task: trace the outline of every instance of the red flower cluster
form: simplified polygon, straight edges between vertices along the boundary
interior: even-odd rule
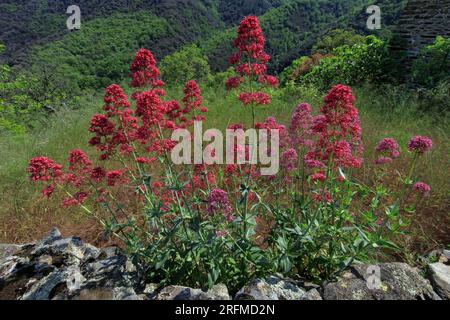
[[[208,196],[207,203],[207,213],[211,215],[216,214],[214,213],[220,212],[224,215],[225,219],[229,222],[235,221],[235,217],[232,214],[233,209],[229,201],[228,195],[224,190],[220,189],[213,189]]]
[[[105,160],[115,153],[118,147],[121,152],[128,153],[132,152],[131,143],[134,137],[137,126],[137,120],[125,93],[119,85],[113,84],[106,89],[104,99],[105,104],[103,108],[106,112],[106,115],[99,114],[94,116],[91,120],[90,132],[95,133],[95,137],[90,140],[90,144],[97,147],[98,150],[102,152],[101,159]]]
[[[204,116],[197,113],[205,113],[209,110],[207,108],[202,106],[203,99],[201,93],[201,91],[197,84],[195,80],[191,80],[187,82],[187,83],[183,91],[184,95],[183,101],[185,108],[180,112],[184,115],[194,112],[192,119],[188,119],[185,115],[180,118],[180,127],[184,128],[193,124],[194,121],[201,121],[206,120]]]
[[[230,58],[230,63],[234,65],[241,61],[242,57],[244,54],[248,57],[254,59],[262,64],[266,64],[270,58],[264,51],[265,39],[257,17],[253,16],[248,16],[243,19],[240,24],[238,28],[238,36],[235,40],[233,46],[239,50],[235,55]]]
[[[408,150],[411,152],[416,153],[420,155],[422,155],[426,153],[432,149],[433,145],[433,143],[431,139],[427,137],[419,136],[415,136],[409,141],[408,146]]]
[[[313,121],[313,117],[311,113],[311,106],[306,103],[302,103],[296,107],[292,116],[291,123],[289,130],[291,137],[292,143],[295,145],[303,145],[307,147],[311,147],[313,143],[312,136],[313,132],[311,128]]]
[[[268,94],[261,92],[258,92],[254,93],[241,93],[239,97],[239,100],[245,105],[253,104],[258,105],[266,105],[270,104],[270,97]]]
[[[30,160],[28,168],[28,172],[30,173],[30,179],[33,181],[50,181],[61,176],[62,174],[62,166],[58,164],[52,160],[46,157],[37,157]]]
[[[50,197],[54,191],[57,185],[62,186],[72,186],[80,190],[71,196],[63,200],[63,206],[68,207],[72,205],[81,204],[86,201],[90,193],[81,190],[83,188],[83,184],[89,184],[88,182],[93,174],[92,163],[83,151],[77,149],[70,152],[69,157],[69,166],[67,171],[63,174],[63,167],[47,157],[38,157],[31,159],[28,167],[28,171],[31,175],[31,181],[43,181],[51,183],[43,188],[42,192],[45,197]]]
[[[281,165],[284,170],[288,173],[295,171],[297,169],[298,159],[298,155],[295,149],[291,148],[290,148],[283,152],[283,153],[281,157]]]
[[[350,88],[343,85],[338,85],[333,87],[325,98],[325,104],[321,109],[321,114],[314,119],[312,125],[312,131],[319,136],[312,150],[306,156],[305,160],[317,160],[326,162],[332,159],[335,167],[352,168],[357,168],[361,166],[363,149],[361,138],[361,132],[358,111],[353,104],[355,99]]]
[[[229,78],[226,82],[226,86],[227,90],[231,90],[237,88],[245,81],[243,77],[231,77],[233,78]]]
[[[399,146],[396,140],[392,138],[386,138],[382,140],[381,140],[376,148],[376,152],[380,153],[382,155],[376,160],[375,164],[384,164],[389,163],[393,161],[393,159],[400,157]]]
[[[238,35],[233,44],[238,51],[230,58],[230,63],[235,66],[235,70],[238,75],[227,80],[226,85],[228,90],[237,88],[242,85],[247,77],[251,81],[255,81],[261,85],[274,87],[278,85],[278,81],[276,77],[266,75],[267,69],[266,63],[270,60],[270,56],[264,52],[265,40],[264,36],[257,17],[253,16],[248,16],[242,20],[238,29]],[[254,104],[255,105],[266,105],[270,103],[270,96],[262,92],[251,92],[245,92],[241,93],[239,98],[244,105]]]
[[[285,148],[291,146],[291,141],[290,136],[288,131],[284,125],[278,123],[276,119],[273,117],[268,117],[264,122],[255,124],[255,129],[265,129],[269,131],[269,135],[272,130],[278,130],[279,134],[279,143],[281,148]]]
[[[424,197],[428,196],[431,191],[431,187],[427,184],[422,182],[417,182],[413,187],[414,191],[415,191],[420,195]]]
[[[141,48],[136,54],[135,58],[132,63],[130,70],[131,70],[132,86],[135,87],[142,87],[151,86],[152,88],[163,87],[164,83],[159,79],[160,73],[156,65],[156,60],[153,55],[151,51]]]
[[[161,122],[164,118],[165,110],[166,110],[164,105],[160,99],[160,97],[154,90],[150,90],[142,93],[138,95],[136,102],[136,115],[140,118],[145,129],[149,129],[150,126],[155,125]]]

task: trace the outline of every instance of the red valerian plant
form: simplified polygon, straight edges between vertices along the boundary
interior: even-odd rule
[[[246,17],[240,24],[234,45],[238,52],[230,59],[238,75],[227,82],[227,89],[241,89],[238,96],[243,104],[251,107],[252,128],[277,130],[280,138],[281,172],[275,176],[260,176],[257,164],[174,165],[169,155],[178,141],[171,140],[173,131],[180,127],[191,130],[195,121],[204,121],[208,110],[203,104],[201,89],[193,79],[183,89],[184,96],[181,101],[167,99],[154,56],[149,50],[139,49],[131,66],[131,85],[135,89],[130,101],[120,85],[114,84],[105,89],[103,111],[93,116],[88,129],[92,136],[89,142],[98,156],[92,159],[80,149],[70,151],[66,167],[46,157],[37,157],[30,160],[28,171],[33,182],[43,182],[43,196],[50,197],[59,190],[64,196],[61,206],[78,206],[89,216],[100,222],[107,233],[115,236],[123,242],[145,281],[201,287],[223,282],[233,291],[254,278],[280,272],[288,276],[295,274],[315,280],[331,279],[355,261],[367,261],[381,248],[396,249],[391,238],[406,228],[404,196],[409,191],[415,193],[415,198],[424,198],[432,189],[425,183],[414,181],[414,166],[432,147],[431,139],[415,136],[408,145],[412,160],[411,171],[399,181],[404,184],[404,192],[392,201],[392,192],[382,185],[366,186],[352,178],[351,172],[358,169],[363,161],[362,133],[354,96],[350,87],[338,85],[330,89],[318,114],[314,116],[311,105],[303,103],[295,107],[289,126],[278,123],[274,116],[257,123],[255,106],[270,104],[270,96],[262,90],[267,86],[277,86],[277,79],[266,74],[266,65],[270,58],[264,51],[265,40],[257,17]],[[381,164],[400,157],[400,147],[394,139],[383,139],[376,149]],[[242,149],[247,161],[251,158],[248,145]],[[229,129],[244,129],[244,124],[230,124]]]
[[[265,87],[275,87],[279,84],[277,78],[266,74],[267,70],[267,64],[271,57],[264,51],[265,39],[257,17],[253,16],[248,16],[243,19],[238,28],[238,35],[233,44],[238,51],[230,57],[230,63],[235,66],[235,71],[237,76],[231,78],[226,82],[226,86],[229,90],[244,87],[243,91],[239,94],[239,100],[245,105],[251,105],[253,120],[253,128],[255,125],[254,107],[260,105],[266,105],[270,104],[270,95],[261,90]]]

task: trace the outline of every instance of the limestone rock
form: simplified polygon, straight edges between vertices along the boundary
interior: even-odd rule
[[[193,289],[188,287],[178,286],[169,286],[164,288],[156,295],[155,300],[231,300],[227,287],[223,285],[216,285],[207,291],[203,291],[199,289]]]
[[[429,282],[419,274],[417,270],[403,263],[384,263],[373,266],[365,265],[356,265],[346,272],[335,282],[329,283],[324,286],[324,294],[323,296],[325,300],[440,300],[439,296],[435,293]],[[373,267],[379,268],[380,273],[380,277],[375,276],[370,270],[374,269]]]
[[[322,296],[321,295],[317,289],[313,289],[306,292],[307,293],[303,296],[302,300],[311,300],[309,301],[316,300],[323,300]]]
[[[0,261],[18,252],[23,247],[19,245],[8,244],[0,244]]]
[[[284,280],[276,276],[272,276],[264,280],[262,279],[256,279],[239,291],[236,295],[235,299],[238,300],[301,300],[305,298],[306,291],[300,287],[292,280],[288,279]]]
[[[119,248],[113,247],[101,249],[84,243],[77,237],[63,238],[59,230],[55,229],[39,241],[19,246],[0,245],[0,300],[145,300],[231,300],[227,287],[223,285],[217,285],[208,290],[195,289],[176,285],[161,288],[159,284],[142,284],[138,270],[127,256],[123,254]],[[276,275],[263,279],[257,279],[242,288],[235,296],[235,300],[338,300],[342,299],[357,300],[375,300],[450,299],[450,268],[448,264],[449,251],[441,250],[434,255],[427,256],[433,287],[417,270],[403,263],[385,263],[372,266],[360,264],[352,266],[335,281],[320,286],[301,280],[287,279],[280,275]],[[379,271],[376,274],[369,272],[370,269]]]
[[[73,237],[63,239],[58,229],[54,229],[41,240],[34,243],[8,249],[8,253],[0,262],[0,299],[15,300],[38,300],[97,299],[132,300],[139,299],[134,289],[136,281],[133,267],[125,256],[120,254],[118,250],[110,248],[101,250],[88,244],[84,244],[79,238]]]
[[[450,300],[450,266],[439,262],[428,265],[431,273],[431,279],[434,286],[437,292],[443,299]]]

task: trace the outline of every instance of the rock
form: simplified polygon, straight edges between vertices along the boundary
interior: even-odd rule
[[[19,246],[11,245],[0,245],[0,300],[145,300],[231,300],[227,287],[223,285],[215,285],[209,291],[174,285],[161,289],[159,284],[149,284],[145,286],[140,283],[139,272],[129,258],[116,247],[100,249],[85,243],[76,237],[64,238],[58,230],[54,229],[40,241]],[[429,267],[435,292],[429,281],[422,277],[417,270],[403,263],[385,263],[372,266],[360,264],[353,266],[334,282],[326,283],[320,286],[300,280],[285,279],[280,274],[263,279],[257,279],[242,288],[236,295],[235,300],[335,300],[340,299],[363,300],[382,300],[443,299],[450,299],[450,267],[442,261],[448,261],[449,253],[446,249],[424,258],[429,259]]]
[[[206,292],[200,292],[198,296],[199,300],[231,300],[231,297],[226,286],[222,284],[219,284],[214,286]]]
[[[346,271],[342,276],[338,278],[337,282],[329,283],[324,286],[324,300],[373,300],[373,297],[364,280],[359,278],[354,274],[350,271]]]
[[[54,228],[50,233],[41,240],[34,243],[14,248],[14,252],[0,261],[0,299],[41,300],[62,300],[79,299],[86,300],[91,299],[106,300],[140,300],[133,287],[137,283],[134,265],[116,248],[109,248],[101,250],[88,244],[84,244],[79,238],[73,237],[63,239],[60,232]]]
[[[18,245],[8,244],[0,244],[0,261],[3,260],[8,257],[15,254],[16,253],[21,250],[22,246]]]
[[[350,270],[346,272],[335,282],[329,283],[324,285],[324,292],[323,296],[325,300],[440,300],[439,296],[434,292],[428,280],[422,277],[416,270],[404,263],[385,263],[372,266],[368,265],[354,265]],[[372,273],[374,269],[381,271],[379,277]]]
[[[37,243],[37,246],[44,246],[54,242],[63,238],[60,232],[57,228],[54,228],[41,240]]]
[[[298,286],[293,280],[288,279],[284,280],[276,276],[272,276],[264,280],[257,279],[253,281],[238,292],[235,297],[236,300],[303,300],[305,297],[306,291]]]
[[[444,264],[450,264],[450,250],[441,249],[437,249],[432,251],[422,258],[422,262],[429,264],[440,262]]]
[[[317,289],[313,289],[309,291],[303,296],[302,300],[323,300],[323,299],[321,295]]]
[[[436,291],[442,299],[450,300],[450,266],[444,264],[440,262],[436,263],[428,265],[431,273],[431,279],[433,284]]]
[[[134,289],[136,282],[132,274],[128,274],[129,266],[127,257],[121,254],[116,256],[110,255],[106,259],[100,260],[94,260],[83,265],[80,270],[82,275],[86,280],[82,282],[78,290],[69,296],[70,299],[85,300],[140,300]],[[103,256],[100,253],[99,257],[105,257]]]
[[[193,289],[188,287],[178,286],[169,286],[164,288],[156,295],[155,300],[231,300],[228,290],[225,285],[216,285],[206,292],[199,289]]]
[[[159,287],[159,285],[158,284],[150,283],[151,284],[146,284],[145,289],[144,287],[143,293],[147,295],[154,295],[157,290]]]

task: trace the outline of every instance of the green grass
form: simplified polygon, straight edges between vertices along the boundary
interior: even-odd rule
[[[64,164],[69,150],[81,148],[94,155],[95,151],[89,147],[87,142],[90,136],[88,131],[89,121],[92,115],[100,110],[102,105],[102,91],[93,94],[88,92],[80,102],[80,109],[63,111],[49,118],[46,127],[38,132],[20,136],[0,137],[0,147],[3,153],[0,162],[0,242],[22,242],[37,238],[56,225],[68,233],[79,234],[92,241],[92,223],[81,218],[75,209],[70,211],[60,208],[57,202],[57,198],[50,200],[41,199],[39,188],[28,182],[26,169],[29,159],[35,156],[44,155]],[[386,88],[380,92],[368,86],[354,89],[360,114],[366,150],[364,166],[357,175],[367,180],[372,176],[374,155],[373,150],[380,138],[389,137],[397,138],[402,147],[402,151],[406,154],[406,144],[412,135],[427,135],[433,138],[435,145],[432,152],[419,164],[417,177],[433,186],[433,194],[413,219],[421,224],[416,231],[419,240],[412,241],[419,241],[421,249],[433,247],[439,243],[448,243],[449,207],[448,199],[450,187],[449,161],[448,154],[449,146],[448,133],[450,129],[448,119],[438,118],[419,112],[419,103],[402,89]],[[222,88],[205,88],[203,87],[204,104],[208,109],[206,127],[225,129],[229,123],[238,123],[251,124],[250,112],[237,101],[236,93],[228,93]],[[317,112],[321,104],[322,94],[311,88],[298,88],[289,90],[279,90],[272,92],[272,105],[257,109],[257,120],[261,121],[270,116],[275,116],[280,122],[288,123],[293,109],[299,102],[309,102]],[[168,98],[181,98],[182,89],[168,89]],[[399,160],[393,168],[400,171],[405,171],[405,161]]]

